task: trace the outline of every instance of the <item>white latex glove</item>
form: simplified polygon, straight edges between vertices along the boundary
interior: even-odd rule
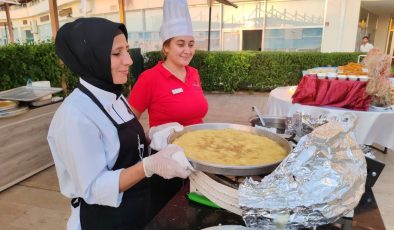
[[[171,133],[175,132],[179,132],[183,130],[183,126],[176,122],[170,122],[172,123],[168,123],[161,125],[153,127],[149,130],[149,137],[151,141],[150,147],[153,149],[158,151],[164,148],[168,145],[168,138]]]
[[[175,177],[186,178],[191,174],[194,170],[186,158],[181,148],[175,145],[170,145],[153,155],[143,158],[143,166],[146,177],[151,177],[154,173],[166,179],[170,179]]]
[[[195,170],[190,163],[186,157],[183,150],[181,148],[180,152],[179,150],[177,151],[171,156],[183,169],[188,170],[192,172],[196,171]],[[170,144],[169,147],[173,146],[179,147],[173,144]]]

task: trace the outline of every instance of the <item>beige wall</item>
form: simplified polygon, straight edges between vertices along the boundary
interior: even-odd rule
[[[378,22],[378,24],[374,40],[374,44],[373,45],[383,51],[385,51],[386,46],[387,42],[388,32],[391,17],[389,16],[391,15],[379,15]]]
[[[325,26],[323,30],[323,34],[321,52],[352,52],[355,50],[355,46],[357,35],[357,31],[359,14],[360,10],[361,0],[327,0],[326,5]]]

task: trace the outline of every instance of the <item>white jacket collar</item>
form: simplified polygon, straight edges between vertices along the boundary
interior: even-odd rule
[[[105,108],[112,105],[117,99],[115,94],[114,93],[103,90],[94,86],[80,78],[80,83],[88,89],[100,102],[104,107]]]

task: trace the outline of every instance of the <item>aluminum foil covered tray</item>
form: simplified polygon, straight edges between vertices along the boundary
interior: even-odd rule
[[[188,158],[194,168],[197,170],[210,173],[217,174],[232,176],[245,176],[262,175],[267,174],[271,172],[276,168],[280,161],[270,164],[247,166],[233,166],[214,164],[190,158]],[[235,124],[225,123],[207,123],[195,125],[186,126],[182,132],[176,132],[170,135],[168,142],[171,143],[177,138],[181,136],[185,133],[197,130],[204,130],[209,129],[213,130],[224,129],[233,129],[248,132],[266,137],[274,141],[280,145],[288,152],[290,152],[292,147],[287,140],[275,134],[268,131],[263,130],[248,126]]]
[[[266,176],[259,182],[248,178],[239,188],[239,199],[240,205],[243,210],[243,217],[247,226],[266,230],[277,229],[287,229],[308,228],[331,223],[350,212],[356,207],[364,191],[367,172],[365,158],[363,153],[355,139],[352,131],[357,119],[356,115],[347,113],[332,119],[325,124],[318,127],[311,133],[302,137],[295,148],[270,175]]]
[[[60,92],[64,89],[60,88],[48,87],[39,87],[33,86],[29,87],[25,86],[21,86],[23,87],[20,87],[0,92],[0,99],[5,100],[21,101],[28,102],[34,101],[39,99],[45,96]]]

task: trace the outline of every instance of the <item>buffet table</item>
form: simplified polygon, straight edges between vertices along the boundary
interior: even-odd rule
[[[269,98],[263,113],[267,115],[286,116],[291,116],[298,111],[305,112],[313,116],[317,116],[323,113],[333,116],[342,114],[347,112],[351,112],[356,114],[359,119],[354,131],[356,138],[359,144],[371,145],[374,143],[381,145],[390,149],[394,150],[394,110],[382,111],[357,111],[331,107],[319,106],[310,106],[298,104],[292,104],[292,99],[291,87],[278,87],[270,92]]]
[[[186,195],[189,190],[189,185],[187,182],[178,193],[151,221],[145,228],[146,230],[165,229],[201,229],[219,225],[244,225],[242,217],[222,209],[217,209],[195,203],[186,199]],[[372,191],[369,187],[362,197],[354,212],[353,218],[341,218],[336,223],[315,228],[318,229],[341,229],[345,230],[370,229],[385,229],[384,224]]]
[[[45,106],[31,110],[23,114],[17,116],[6,118],[0,118],[0,189],[1,191],[53,165],[53,161],[47,141],[47,136],[49,125],[56,110],[61,103],[57,103],[51,105]]]

